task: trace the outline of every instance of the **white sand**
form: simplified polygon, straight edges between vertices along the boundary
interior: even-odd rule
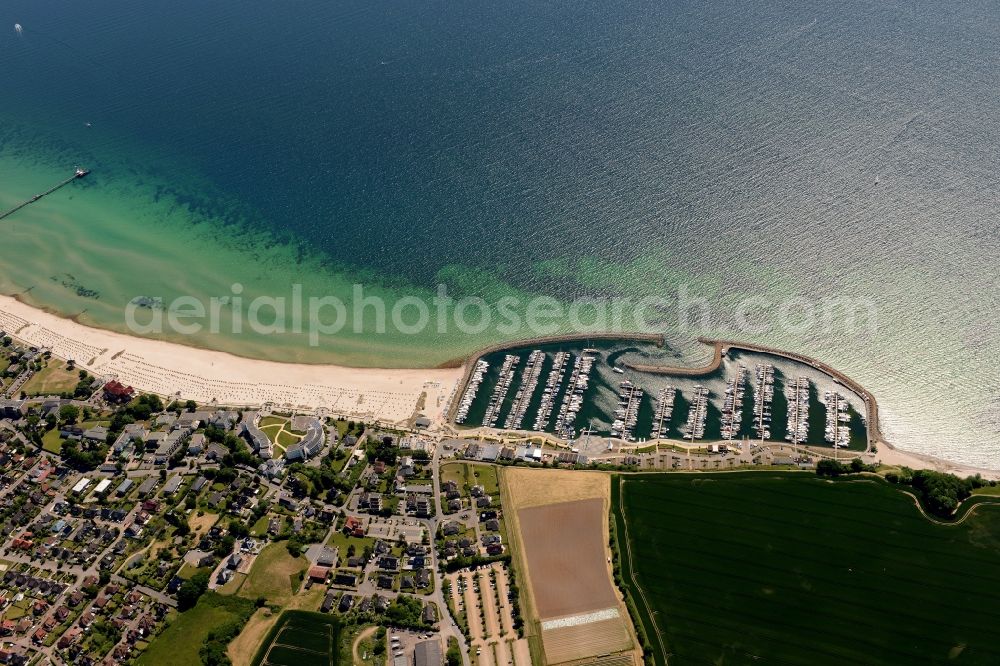
[[[1000,470],[986,469],[965,465],[923,454],[913,453],[890,447],[883,442],[878,447],[878,453],[873,456],[875,460],[886,465],[903,466],[913,469],[925,469],[954,474],[962,477],[980,474],[987,479],[1000,479]]]
[[[26,305],[9,296],[0,296],[0,329],[32,346],[49,348],[58,357],[74,360],[82,368],[103,379],[114,378],[143,392],[155,393],[165,397],[236,406],[261,406],[271,402],[274,407],[314,411],[320,409],[330,415],[401,424],[415,413],[421,394],[426,394],[424,414],[441,423],[447,403],[462,375],[462,369],[369,369],[324,365],[292,364],[248,359],[221,352],[200,349],[167,342],[129,336],[86,326]]]

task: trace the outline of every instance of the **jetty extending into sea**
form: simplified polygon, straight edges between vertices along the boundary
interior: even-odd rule
[[[0,220],[7,218],[23,208],[55,192],[65,186],[76,180],[84,177],[91,172],[89,170],[77,167],[73,175],[41,193],[37,194],[26,200],[18,204],[12,208],[0,213]]]

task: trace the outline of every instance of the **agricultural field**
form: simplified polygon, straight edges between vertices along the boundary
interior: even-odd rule
[[[621,476],[613,485],[612,500],[623,580],[654,655],[647,663],[679,665],[690,664],[912,664],[919,663],[1000,664],[1000,505],[980,504],[958,524],[939,525],[923,517],[912,498],[877,478],[828,481],[805,473],[749,473]]]
[[[613,584],[609,548],[609,527],[610,489],[609,476],[601,473],[505,468],[502,473],[505,513],[511,525],[511,542],[517,565],[527,572],[526,594],[522,594],[522,607],[526,616],[526,635],[529,639],[534,663],[558,664],[617,653],[623,663],[633,663],[635,643],[627,612]]]
[[[340,641],[340,624],[336,618],[318,613],[303,611],[284,611],[265,639],[253,660],[253,666],[321,666],[334,665],[339,662]]]

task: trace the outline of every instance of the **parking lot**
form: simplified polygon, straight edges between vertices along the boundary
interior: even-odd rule
[[[530,656],[526,639],[519,639],[513,627],[513,608],[507,571],[501,562],[473,571],[465,570],[447,576],[451,583],[452,604],[467,621],[471,638],[471,654],[474,664],[481,666],[530,666]]]

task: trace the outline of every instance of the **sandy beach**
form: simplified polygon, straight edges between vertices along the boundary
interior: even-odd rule
[[[275,409],[317,412],[364,420],[403,425],[419,412],[438,424],[446,423],[448,402],[464,376],[465,367],[441,369],[375,369],[325,365],[293,364],[251,359],[221,352],[132,336],[86,326],[30,306],[8,296],[0,295],[0,330],[32,346],[48,348],[58,357],[72,360],[103,380],[114,378],[143,392],[219,405],[260,407],[267,405]],[[878,453],[870,458],[888,465],[906,466],[915,469],[932,469],[964,476],[979,473],[988,478],[1000,478],[1000,471],[979,468],[899,449],[878,438]]]
[[[58,357],[70,359],[96,376],[107,379],[114,378],[141,391],[155,393],[168,398],[180,398],[232,406],[259,406],[269,403],[276,409],[323,411],[327,414],[388,423],[401,424],[414,415],[422,398],[424,407],[420,412],[436,421],[440,420],[447,401],[462,376],[462,368],[442,369],[373,369],[323,365],[291,364],[257,360],[161,341],[135,337],[89,327],[26,305],[9,296],[0,296],[0,330],[32,346],[48,348]]]

